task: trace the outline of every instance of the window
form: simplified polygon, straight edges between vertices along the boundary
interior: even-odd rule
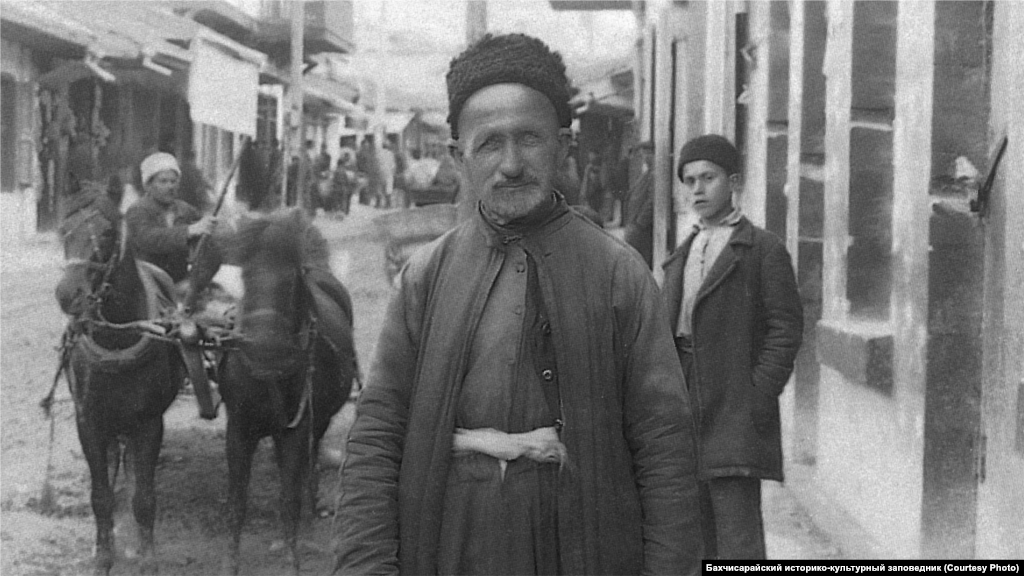
[[[2,100],[2,108],[0,108],[0,120],[2,124],[0,128],[0,156],[2,156],[2,165],[0,165],[0,177],[2,181],[0,188],[3,192],[10,192],[15,190],[16,184],[17,148],[16,113],[17,95],[15,81],[5,75],[0,86],[0,100]]]

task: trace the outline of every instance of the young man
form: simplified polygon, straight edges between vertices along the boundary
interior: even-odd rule
[[[338,569],[345,574],[689,574],[699,570],[700,544],[691,419],[680,370],[651,275],[633,251],[569,209],[553,185],[567,153],[571,115],[563,60],[536,38],[513,34],[484,37],[452,62],[447,78],[454,155],[466,182],[479,200],[476,215],[410,258],[388,310],[368,383],[360,398],[343,471]]]
[[[663,296],[675,331],[678,357],[685,374],[697,429],[702,520],[706,558],[757,559],[765,557],[760,486],[761,479],[783,480],[778,398],[790,375],[802,336],[802,309],[789,256],[781,239],[753,225],[733,203],[733,196],[741,191],[740,158],[736,148],[722,136],[708,135],[691,140],[681,148],[677,172],[700,220],[688,237],[666,261]]]

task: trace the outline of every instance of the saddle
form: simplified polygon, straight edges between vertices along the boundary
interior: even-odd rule
[[[337,353],[350,347],[352,338],[352,303],[349,295],[341,283],[328,270],[312,267],[306,269],[303,277],[312,302],[319,332],[325,339],[333,351]]]
[[[139,276],[143,284],[147,302],[147,317],[151,319],[157,319],[175,308],[175,286],[169,274],[154,264],[140,259],[136,259],[136,265]]]

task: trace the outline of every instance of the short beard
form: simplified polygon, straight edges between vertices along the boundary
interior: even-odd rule
[[[493,189],[488,200],[484,201],[484,207],[499,224],[505,224],[513,220],[524,217],[539,208],[547,201],[551,194],[550,190],[544,191],[543,187],[535,189],[542,192],[536,192],[532,190],[526,193],[512,189],[498,187]]]

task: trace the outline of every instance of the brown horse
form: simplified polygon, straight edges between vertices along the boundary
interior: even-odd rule
[[[162,415],[173,402],[185,373],[174,343],[146,329],[153,306],[128,243],[122,234],[116,202],[103,189],[83,190],[62,225],[66,265],[56,293],[61,309],[71,317],[64,341],[62,362],[75,406],[77,430],[91,476],[91,502],[96,524],[95,574],[107,575],[114,561],[113,515],[115,500],[111,471],[118,469],[123,446],[125,461],[134,471],[135,487],[132,505],[139,532],[140,571],[156,572],[153,529],[156,511],[155,472],[164,430]]]
[[[229,473],[228,503],[231,540],[224,567],[229,574],[238,574],[240,538],[246,515],[247,497],[253,454],[261,438],[272,436],[280,475],[281,514],[285,541],[293,574],[299,574],[297,542],[304,488],[308,488],[314,507],[317,478],[315,468],[319,445],[333,415],[339,411],[348,398],[357,369],[352,337],[352,304],[346,289],[329,272],[327,242],[300,211],[292,208],[240,223],[232,258],[241,265],[244,290],[238,321],[239,343],[226,351],[220,364],[219,381],[228,416],[226,445]]]

